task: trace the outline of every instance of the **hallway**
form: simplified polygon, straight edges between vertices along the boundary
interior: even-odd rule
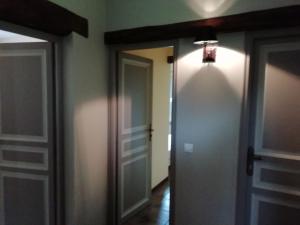
[[[169,183],[166,183],[153,192],[152,196],[152,200],[150,205],[131,219],[122,225],[169,225],[169,216],[170,196],[170,192]]]

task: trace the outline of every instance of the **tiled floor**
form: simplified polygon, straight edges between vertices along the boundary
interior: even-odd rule
[[[151,205],[142,211],[125,223],[122,225],[169,225],[169,218],[170,192],[169,185],[167,182],[153,193],[152,198]]]

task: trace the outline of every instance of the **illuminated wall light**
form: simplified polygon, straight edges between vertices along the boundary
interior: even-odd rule
[[[216,60],[216,54],[218,41],[216,35],[215,31],[210,27],[203,27],[199,32],[197,35],[195,40],[194,43],[195,44],[203,46],[203,63],[208,63],[215,62]]]

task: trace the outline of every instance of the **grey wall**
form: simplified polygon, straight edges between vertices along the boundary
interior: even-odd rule
[[[132,0],[128,1],[112,0],[107,0],[108,12],[107,29],[112,30],[149,25],[166,24],[191,20],[196,20],[200,18],[205,18],[223,15],[227,15],[257,10],[290,5],[300,4],[299,0],[223,0],[146,0]]]
[[[242,98],[244,79],[245,55],[243,51],[244,43],[244,33],[239,33],[219,35],[220,44],[217,54],[217,63],[207,64],[202,64],[202,51],[198,46],[193,44],[193,39],[184,39],[180,41],[177,80],[178,84],[177,88],[176,149],[176,225],[197,225],[201,224],[210,225],[234,225],[237,176],[237,167],[239,134]],[[184,143],[194,144],[194,153],[184,152]]]
[[[103,33],[105,29],[105,9],[106,5],[105,0],[53,0],[54,2],[67,8],[84,17],[89,18],[89,23],[90,35],[88,39],[75,34],[66,37],[64,41],[64,86],[65,114],[66,174],[67,188],[66,186],[67,214],[67,225],[105,225],[106,214],[107,156],[107,83],[106,79],[107,75],[106,70],[107,66],[106,49],[103,43]]]

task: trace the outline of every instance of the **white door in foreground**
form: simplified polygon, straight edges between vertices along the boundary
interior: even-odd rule
[[[255,46],[256,52],[255,59],[255,89],[256,97],[253,106],[252,125],[252,142],[251,144],[253,152],[253,171],[249,170],[249,173],[253,172],[249,193],[248,211],[249,211],[248,225],[300,225],[300,65],[299,61],[300,57],[300,39],[286,41],[282,40],[258,41]],[[251,156],[251,147],[248,152]]]
[[[54,136],[53,132],[54,114],[54,100],[53,96],[54,90],[53,57],[52,44],[45,42],[41,43],[0,44],[0,225],[54,225],[55,210],[54,187],[55,189],[54,174]]]

